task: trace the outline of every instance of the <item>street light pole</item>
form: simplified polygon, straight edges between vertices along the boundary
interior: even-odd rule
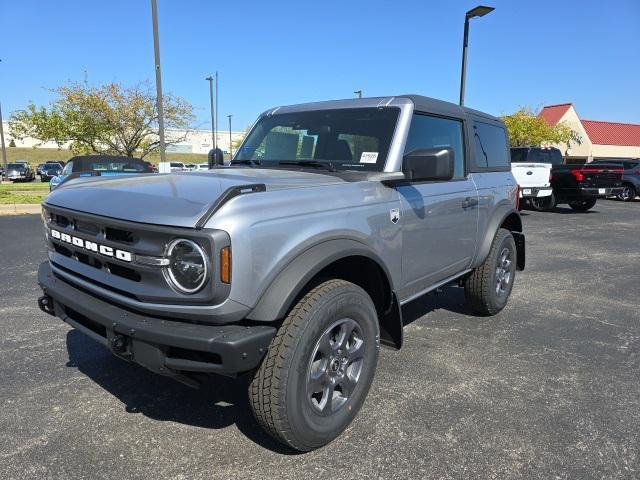
[[[8,169],[6,151],[4,133],[3,123],[2,116],[1,103],[0,105],[0,144],[1,144],[3,164],[4,168],[4,172],[7,173]],[[2,176],[0,176],[0,183],[2,180]]]
[[[156,0],[151,0],[152,17],[153,29],[154,47],[155,67],[156,81],[157,99],[158,121],[160,148],[160,161],[165,163],[165,137],[164,126],[163,101],[161,79],[160,53],[159,46],[158,22],[157,13],[157,4]]]
[[[231,120],[233,115],[232,114],[228,114],[230,115],[227,115],[229,122],[229,146],[230,158],[231,160],[233,155],[232,148],[232,137],[231,128],[232,120]]]
[[[489,13],[495,9],[493,7],[483,6],[478,6],[468,11],[465,15],[464,32],[463,42],[462,63],[461,74],[459,106],[464,106],[465,83],[466,77],[466,66],[468,42],[469,20],[475,17],[481,17]]]
[[[213,83],[214,77],[210,76],[205,79],[209,82],[210,99],[211,121],[212,147],[215,150],[216,140],[215,135],[214,106],[213,87]]]
[[[215,137],[214,148],[218,149],[217,148],[217,138],[218,124],[218,98],[219,88],[218,81],[219,75],[217,71],[215,73],[215,126],[216,124],[215,133]]]

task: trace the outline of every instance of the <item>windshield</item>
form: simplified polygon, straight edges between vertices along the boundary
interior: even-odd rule
[[[511,163],[518,163],[526,162],[533,163],[548,163],[554,165],[559,165],[563,164],[563,159],[559,150],[554,148],[532,148],[528,149],[524,148],[511,148]]]
[[[62,168],[61,165],[57,164],[46,164],[42,166],[42,169],[47,170],[59,170]]]
[[[249,164],[270,167],[282,165],[299,165],[311,168],[325,167],[332,170],[354,170],[381,171],[384,166],[394,132],[399,112],[399,108],[357,108],[296,112],[262,117],[252,130],[233,160],[231,164]]]
[[[123,161],[117,161],[95,162],[91,162],[89,170],[98,171],[107,171],[114,172],[112,171],[129,172],[143,172],[146,170],[145,165],[139,162],[130,162],[125,160]]]
[[[8,164],[7,168],[10,169],[24,170],[26,167],[27,166],[23,163],[12,163]]]

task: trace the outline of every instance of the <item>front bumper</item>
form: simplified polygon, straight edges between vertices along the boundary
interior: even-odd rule
[[[137,363],[159,374],[180,377],[189,372],[214,373],[233,375],[253,369],[259,365],[276,331],[274,326],[243,326],[235,324],[217,326],[162,319],[126,310],[102,299],[89,294],[55,275],[47,261],[40,265],[38,272],[38,282],[45,295],[37,302],[43,311],[56,316],[110,349],[118,357]]]

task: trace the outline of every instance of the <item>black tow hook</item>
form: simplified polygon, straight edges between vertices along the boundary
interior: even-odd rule
[[[49,295],[44,295],[39,297],[37,301],[40,309],[45,313],[55,316],[54,305],[53,299]]]

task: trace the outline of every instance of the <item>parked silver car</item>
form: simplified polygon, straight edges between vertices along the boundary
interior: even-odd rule
[[[249,399],[257,421],[276,439],[300,451],[313,450],[335,439],[349,424],[363,404],[375,373],[380,344],[400,349],[403,339],[402,306],[453,280],[463,286],[471,308],[480,315],[493,315],[504,309],[515,282],[516,270],[525,268],[525,246],[522,223],[516,207],[517,186],[512,175],[505,127],[498,118],[456,105],[415,95],[346,100],[279,107],[263,112],[228,167],[199,172],[108,178],[70,179],[49,195],[43,206],[49,258],[39,269],[38,281],[44,291],[38,305],[112,350],[117,356],[196,387],[198,374],[250,375]]]

